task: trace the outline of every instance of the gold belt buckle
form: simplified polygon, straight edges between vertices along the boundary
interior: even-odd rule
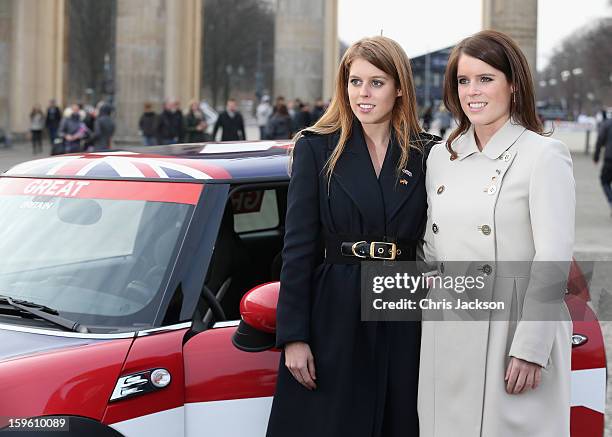
[[[351,250],[354,256],[361,258],[367,258],[366,256],[358,254],[356,250],[357,246],[357,245],[366,243],[366,241],[358,241],[360,242],[356,242],[352,245]]]
[[[397,253],[397,247],[395,243],[385,242],[370,242],[370,257],[374,259],[380,259],[393,261],[396,257]],[[385,248],[388,247],[389,256],[385,256],[386,251]],[[377,245],[385,246],[385,247],[374,247]]]

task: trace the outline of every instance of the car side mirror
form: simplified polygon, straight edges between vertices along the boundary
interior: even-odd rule
[[[252,289],[243,296],[240,305],[241,320],[237,329],[232,338],[232,342],[234,346],[243,351],[250,352],[260,352],[274,347],[275,343],[276,317],[276,309],[278,300],[280,284],[279,282],[273,282],[258,286]]]

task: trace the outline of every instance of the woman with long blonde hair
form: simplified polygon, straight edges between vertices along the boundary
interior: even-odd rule
[[[343,57],[337,74],[335,94],[329,108],[317,123],[298,134],[293,153],[292,172],[288,195],[280,294],[277,310],[277,347],[282,349],[277,385],[267,432],[267,436],[314,436],[389,437],[418,435],[419,426],[416,408],[420,334],[419,322],[397,322],[363,321],[361,317],[360,275],[362,261],[390,262],[415,260],[417,242],[422,236],[426,219],[424,157],[435,137],[421,132],[417,119],[415,93],[409,60],[400,46],[388,37],[374,37],[360,40],[351,46]]]

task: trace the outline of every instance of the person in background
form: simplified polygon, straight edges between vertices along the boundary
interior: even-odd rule
[[[607,119],[605,112],[602,115],[602,120],[599,128],[593,160],[597,164],[599,161],[602,147],[605,147],[604,160],[600,175],[600,180],[610,208],[610,212],[612,216],[612,133],[612,119]]]
[[[263,95],[261,103],[257,106],[256,113],[256,118],[260,133],[260,139],[267,139],[266,128],[267,125],[273,112],[273,109],[270,103],[270,97],[267,95]]]
[[[45,116],[43,113],[40,105],[36,104],[32,109],[30,116],[30,128],[33,154],[42,153],[42,133],[45,126]]]
[[[102,102],[98,105],[98,113],[94,123],[94,133],[91,142],[94,151],[110,150],[112,142],[112,137],[115,131],[115,123],[111,116],[112,108],[109,104]]]
[[[297,132],[310,126],[311,125],[310,108],[308,103],[300,102],[298,109],[295,114],[294,121],[293,131]]]
[[[277,110],[270,118],[266,129],[267,135],[266,139],[290,139],[292,136],[292,122],[287,109],[286,105],[282,104],[278,106]]]
[[[435,117],[437,121],[439,129],[439,135],[441,138],[445,138],[446,132],[450,128],[452,119],[451,115],[446,109],[443,104],[440,107],[440,108]]]
[[[153,105],[149,102],[145,102],[143,108],[143,112],[140,117],[138,122],[139,132],[142,137],[144,147],[145,146],[153,146],[159,143],[157,139],[159,118],[157,114],[153,111]]]
[[[427,133],[430,129],[433,118],[433,109],[432,105],[429,105],[426,109],[423,115],[423,128]]]
[[[91,105],[87,105],[85,106],[81,106],[81,114],[85,114],[84,118],[82,118],[83,122],[87,128],[89,134],[94,132],[97,113],[96,109]],[[93,142],[93,138],[91,135],[87,135],[83,140],[83,150],[87,151],[91,151],[94,149]]]
[[[291,100],[287,103],[287,107],[289,115],[294,122],[295,124],[295,117],[297,113],[302,102],[300,98],[295,98],[297,99]]]
[[[288,105],[288,102],[287,104],[284,96],[278,96],[277,98],[276,96],[275,102],[273,108],[273,113],[276,112],[277,109],[279,105],[283,104],[284,105]]]
[[[49,107],[48,107],[45,121],[45,125],[48,131],[50,144],[53,145],[57,136],[58,131],[60,123],[62,119],[62,111],[57,105],[55,100],[51,99],[49,102]]]
[[[64,141],[62,153],[75,153],[81,151],[81,142],[88,134],[88,130],[87,128],[81,119],[81,109],[79,105],[74,102],[66,112],[66,116],[61,121],[58,133],[60,137],[62,137]]]
[[[10,135],[8,135],[1,127],[0,129],[0,143],[3,144],[3,148],[10,148],[11,146],[11,140]]]
[[[243,117],[237,109],[237,103],[234,99],[230,98],[227,102],[225,111],[220,114],[214,126],[213,135],[213,141],[215,141],[218,130],[222,128],[222,134],[221,141],[237,141],[246,139]]]
[[[325,105],[323,100],[319,98],[320,99],[317,99],[311,112],[311,124],[315,124],[323,115],[325,111]]]
[[[195,143],[207,141],[207,137],[206,130],[208,126],[204,114],[199,106],[199,102],[193,99],[190,103],[190,108],[186,118],[186,142],[191,143]]]
[[[179,102],[175,99],[167,99],[164,106],[164,109],[159,118],[158,131],[158,137],[162,145],[163,144],[172,144],[182,142],[184,135],[184,126],[183,115],[179,108]]]

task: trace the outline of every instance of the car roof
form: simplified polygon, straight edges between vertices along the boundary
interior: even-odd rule
[[[167,145],[168,146],[131,147],[127,150],[60,155],[21,163],[8,170],[2,176],[26,177],[131,180],[161,180],[215,183],[228,183],[267,180],[288,180],[289,151],[294,146],[288,139],[283,141],[258,141],[224,142]]]

